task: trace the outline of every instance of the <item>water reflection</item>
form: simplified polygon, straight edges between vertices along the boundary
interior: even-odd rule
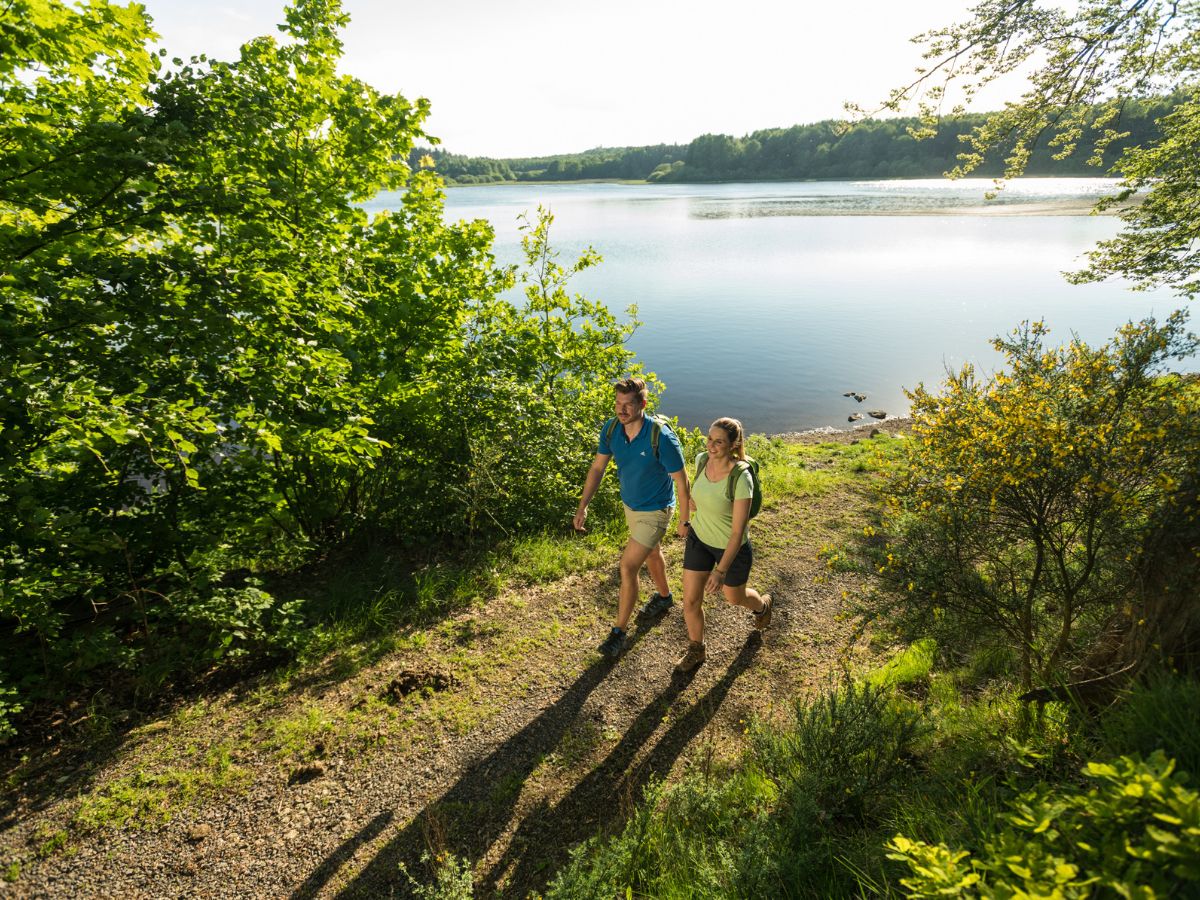
[[[542,203],[556,214],[551,238],[563,261],[594,245],[605,263],[578,276],[573,288],[617,311],[636,303],[642,324],[629,345],[668,386],[662,409],[690,426],[705,426],[719,414],[737,414],[754,431],[773,433],[824,426],[846,426],[848,416],[869,407],[903,415],[909,407],[903,388],[941,382],[945,369],[970,361],[987,371],[998,361],[987,341],[1027,319],[1044,318],[1058,340],[1106,341],[1118,325],[1154,312],[1161,318],[1181,304],[1167,292],[1132,293],[1119,283],[1071,286],[1061,272],[1081,266],[1084,251],[1116,233],[1120,223],[1112,217],[1060,214],[1073,206],[1081,211],[1115,185],[1104,179],[1031,179],[1008,186],[994,202],[983,199],[991,181],[918,181],[679,185],[570,184],[457,188],[447,191],[447,218],[488,218],[496,227],[496,257],[501,264],[521,259],[516,216]],[[841,395],[849,389],[869,395],[862,408]],[[371,206],[395,205],[396,195],[381,195]]]

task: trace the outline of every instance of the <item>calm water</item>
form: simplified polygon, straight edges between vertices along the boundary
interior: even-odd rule
[[[1028,319],[1044,318],[1060,342],[1075,332],[1089,342],[1104,342],[1121,323],[1153,314],[1161,318],[1181,304],[1168,293],[1132,293],[1120,284],[1067,285],[1060,273],[1078,265],[1082,251],[1117,232],[1117,219],[1082,215],[975,215],[991,182],[973,180],[645,186],[612,184],[520,185],[452,188],[447,193],[448,219],[488,218],[496,228],[499,261],[519,260],[517,215],[545,204],[556,215],[551,238],[566,262],[589,243],[603,255],[605,263],[577,278],[576,289],[618,311],[634,303],[643,322],[629,346],[667,385],[660,409],[700,428],[719,415],[737,415],[751,431],[773,433],[826,426],[847,427],[847,414],[878,408],[899,416],[909,409],[902,388],[940,383],[946,369],[969,361],[988,371],[999,363],[987,340]],[[1045,209],[1057,201],[1100,195],[1111,183],[1097,179],[1037,179],[1011,186],[998,200],[1002,213]],[[851,389],[869,396],[862,405],[840,395]],[[396,196],[383,195],[371,205],[378,209],[396,203]]]

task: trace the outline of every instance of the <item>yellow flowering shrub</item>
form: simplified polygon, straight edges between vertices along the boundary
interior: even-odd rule
[[[1184,329],[1185,314],[1176,312],[1162,326],[1151,320],[1125,326],[1104,346],[1092,347],[1077,339],[1058,347],[1046,347],[1047,329],[1040,323],[1026,324],[994,345],[1007,360],[1001,371],[983,378],[970,366],[949,375],[940,393],[920,386],[909,394],[915,423],[906,463],[890,483],[888,510],[891,541],[882,570],[893,579],[908,613],[948,621],[973,635],[1002,639],[1019,655],[1023,685],[1053,680],[1137,587],[1140,560],[1148,530],[1166,505],[1196,502],[1193,476],[1200,460],[1197,390],[1194,380],[1166,372],[1166,362],[1193,354],[1198,341]]]

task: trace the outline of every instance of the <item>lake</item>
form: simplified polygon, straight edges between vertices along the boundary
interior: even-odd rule
[[[642,324],[629,344],[666,385],[660,409],[689,426],[706,427],[716,416],[734,415],[754,432],[776,433],[847,424],[847,415],[873,408],[901,416],[909,410],[903,388],[941,383],[946,369],[969,361],[988,372],[1000,362],[987,341],[1029,319],[1045,319],[1058,343],[1075,333],[1088,342],[1103,343],[1123,322],[1152,314],[1161,319],[1183,303],[1167,292],[1134,293],[1118,282],[1072,287],[1060,274],[1079,265],[1083,251],[1118,231],[1115,217],[1065,214],[1113,187],[1106,179],[1026,179],[1011,185],[989,204],[984,198],[990,179],[938,180],[695,185],[531,184],[449,188],[445,207],[448,220],[486,218],[496,227],[496,256],[502,263],[519,261],[518,214],[543,204],[553,211],[552,242],[567,263],[589,243],[604,256],[604,264],[576,278],[575,289],[619,312],[636,303]],[[384,194],[368,205],[372,210],[396,204],[398,196]],[[841,394],[854,390],[869,397],[860,405]]]

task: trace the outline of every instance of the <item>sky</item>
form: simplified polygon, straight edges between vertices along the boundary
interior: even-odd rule
[[[892,87],[909,81],[921,52],[909,39],[920,32],[967,18],[966,0],[871,0],[834,4],[787,0],[607,0],[421,0],[343,0],[351,21],[344,33],[343,71],[387,92],[430,99],[433,111],[426,128],[450,152],[497,157],[538,156],[608,147],[687,142],[706,132],[740,136],[755,130],[840,118],[845,100],[873,109]],[[188,0],[142,0],[170,57],[202,54],[233,60],[245,39],[277,33],[284,0],[239,0],[235,3]],[[1007,97],[993,91],[973,108],[995,108]]]

